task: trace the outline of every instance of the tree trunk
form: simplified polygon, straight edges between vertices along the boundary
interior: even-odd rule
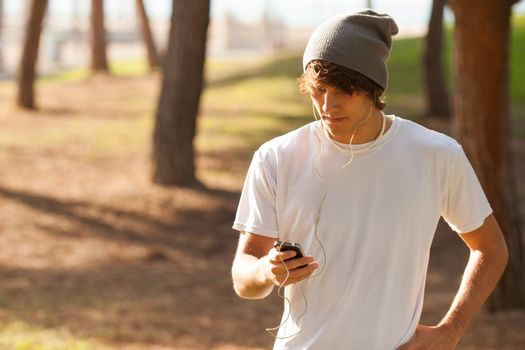
[[[524,266],[521,233],[522,228],[519,215],[518,201],[512,164],[508,81],[509,37],[511,8],[513,1],[507,0],[457,0],[450,3],[455,14],[454,67],[455,87],[454,110],[454,129],[477,173],[481,183],[494,210],[494,214],[500,225],[505,236],[510,255],[508,267],[488,302],[489,309],[493,311],[505,309],[521,308],[525,307]]]
[[[145,8],[143,0],[136,0],[136,4],[137,10],[139,17],[141,29],[142,36],[146,46],[149,66],[151,70],[152,70],[159,65],[159,60],[157,51],[153,37],[150,27],[148,17]]]
[[[443,12],[447,0],[433,0],[431,15],[424,44],[423,63],[423,85],[425,89],[426,107],[427,108],[426,115],[443,119],[450,119],[450,103],[443,71],[442,57],[443,25]]]
[[[203,72],[205,56],[207,30],[209,19],[209,0],[201,0],[187,1],[173,0],[170,34],[166,58],[163,65],[163,82],[156,115],[156,123],[154,135],[154,168],[153,181],[158,184],[172,186],[186,186],[196,184],[193,141],[196,133],[196,122],[201,92],[203,84]]]
[[[104,15],[103,0],[91,0],[91,20],[92,38],[91,36],[92,43],[91,68],[93,72],[108,72],[108,67],[106,51],[106,34],[104,26]]]
[[[36,65],[38,56],[43,20],[47,6],[47,0],[32,0],[28,5],[28,15],[25,34],[24,45],[19,69],[17,103],[19,107],[30,109],[35,109],[34,92],[34,82],[36,74]]]
[[[4,4],[3,0],[0,0],[0,73],[4,71],[4,65],[3,54],[4,48],[3,33],[2,34],[3,30],[4,10]]]
[[[367,0],[366,3],[367,8],[371,9],[373,8],[372,5],[372,0]]]

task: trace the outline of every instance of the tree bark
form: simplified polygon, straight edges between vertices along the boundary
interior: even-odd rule
[[[508,70],[510,18],[513,1],[507,0],[457,0],[450,3],[455,15],[456,23],[454,35],[454,73],[455,87],[454,110],[454,129],[476,171],[504,234],[509,250],[509,264],[501,280],[488,301],[490,311],[525,307],[525,280],[522,240],[522,228],[519,215],[518,200],[515,183],[510,145],[509,76]]]
[[[193,141],[196,133],[196,123],[201,92],[203,84],[203,72],[206,47],[207,29],[209,21],[209,0],[201,0],[187,1],[173,0],[173,6],[168,47],[163,66],[163,76],[162,87],[156,114],[156,124],[154,134],[154,166],[153,181],[158,184],[169,186],[187,186],[196,184]]]
[[[3,30],[4,10],[4,4],[3,0],[0,0],[0,72],[4,72],[4,64],[3,53],[4,49],[3,34]]]
[[[38,56],[43,20],[47,7],[47,0],[32,0],[28,5],[28,17],[26,23],[26,27],[24,45],[19,70],[18,82],[17,105],[23,108],[32,109],[36,108],[34,93],[34,83],[36,75],[36,65]]]
[[[423,65],[423,85],[425,89],[426,107],[426,116],[438,117],[442,119],[450,119],[450,102],[443,71],[442,57],[443,27],[443,12],[447,0],[433,0],[431,15],[428,27],[428,31],[424,42]]]
[[[148,18],[144,4],[144,0],[136,0],[136,5],[139,18],[142,36],[147,50],[147,54],[149,66],[151,70],[159,66],[159,59],[157,51],[151,30]]]
[[[104,10],[103,6],[104,4],[103,0],[91,0],[91,23],[92,35],[91,39],[92,43],[91,48],[92,49],[91,56],[91,70],[94,72],[108,72],[108,67],[106,48],[107,44],[106,39],[106,34],[104,26]]]

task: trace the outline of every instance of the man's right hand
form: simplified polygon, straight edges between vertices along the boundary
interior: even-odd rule
[[[260,263],[263,264],[263,269],[267,280],[277,286],[285,286],[299,282],[311,276],[318,267],[318,263],[314,261],[313,256],[307,256],[300,258],[292,258],[296,255],[296,251],[287,251],[279,252],[276,248],[272,248],[264,258],[260,259]]]
[[[232,267],[232,275],[235,291],[240,297],[248,299],[261,299],[270,294],[275,285],[282,286],[293,284],[308,278],[318,267],[318,263],[310,256],[306,256],[302,258],[291,259],[297,254],[293,251],[283,251],[281,254],[274,246],[275,238],[267,237],[242,231],[239,238],[239,243]]]

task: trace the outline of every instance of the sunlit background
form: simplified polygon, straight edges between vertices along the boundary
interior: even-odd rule
[[[17,81],[29,0],[4,0],[0,36],[0,350],[172,350],[259,350],[271,348],[273,340],[264,329],[278,324],[283,301],[275,296],[258,302],[239,299],[232,290],[230,268],[238,236],[231,227],[246,172],[254,151],[264,142],[314,120],[309,99],[299,94],[296,79],[302,73],[301,60],[303,46],[315,26],[333,14],[363,9],[369,1],[313,0],[212,0],[205,70],[205,85],[201,96],[195,145],[196,176],[206,189],[158,186],[152,182],[153,134],[163,75],[162,68],[149,69],[134,0],[104,0],[109,71],[93,72],[90,67],[91,53],[90,0],[50,0],[42,34],[35,89],[36,109],[17,107]],[[396,1],[372,0],[374,10],[392,15],[400,28],[389,59],[389,86],[386,92],[387,112],[421,123],[451,135],[450,119],[428,118],[425,114],[424,84],[421,66],[424,42],[431,10],[431,0]],[[509,45],[509,100],[513,151],[515,155],[517,193],[521,201],[522,218],[525,212],[525,0],[514,4]],[[458,286],[468,252],[446,225],[440,225],[433,244],[422,321],[429,324],[439,322]],[[522,350],[525,343],[525,313],[521,311],[493,314],[483,310],[473,322],[457,350]],[[144,0],[157,49],[162,57],[167,47],[172,0]],[[452,60],[454,15],[446,8],[443,36],[443,73],[450,95],[454,94]]]

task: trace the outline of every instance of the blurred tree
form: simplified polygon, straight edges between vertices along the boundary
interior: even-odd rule
[[[170,32],[167,52],[163,64],[163,78],[161,91],[157,109],[154,136],[154,166],[153,181],[158,184],[172,186],[188,186],[198,184],[195,174],[194,153],[193,142],[196,132],[196,122],[203,83],[203,71],[204,65],[210,2],[209,0],[199,0],[187,1],[173,0]]]
[[[47,8],[48,0],[32,0],[28,2],[28,16],[26,22],[25,36],[23,50],[19,67],[18,84],[17,105],[23,108],[35,109],[34,94],[34,83],[36,72],[36,64],[38,56],[43,19]]]
[[[450,119],[450,105],[449,96],[444,77],[442,60],[443,52],[442,48],[443,36],[443,12],[447,0],[433,0],[431,14],[426,37],[424,42],[423,65],[423,86],[425,91],[426,105],[426,115],[446,119]]]
[[[108,72],[108,67],[106,51],[106,34],[104,26],[104,10],[103,6],[104,4],[103,0],[91,0],[91,23],[92,35],[91,39],[92,41],[91,70],[94,72]]]
[[[136,4],[137,10],[139,17],[142,35],[144,41],[147,49],[148,61],[150,69],[153,69],[159,65],[159,59],[157,51],[153,37],[150,27],[148,18],[144,4],[144,0],[136,0]]]
[[[4,9],[4,5],[3,0],[0,0],[0,72],[3,72],[4,68],[3,52],[4,48],[3,33],[3,29]]]
[[[518,200],[512,163],[509,100],[509,75],[508,71],[510,23],[511,7],[516,0],[451,0],[450,5],[455,15],[454,48],[454,77],[455,87],[454,110],[454,129],[477,173],[506,239],[509,250],[509,264],[501,280],[488,301],[489,309],[493,311],[525,307],[525,278],[522,241],[522,228],[519,215]]]

